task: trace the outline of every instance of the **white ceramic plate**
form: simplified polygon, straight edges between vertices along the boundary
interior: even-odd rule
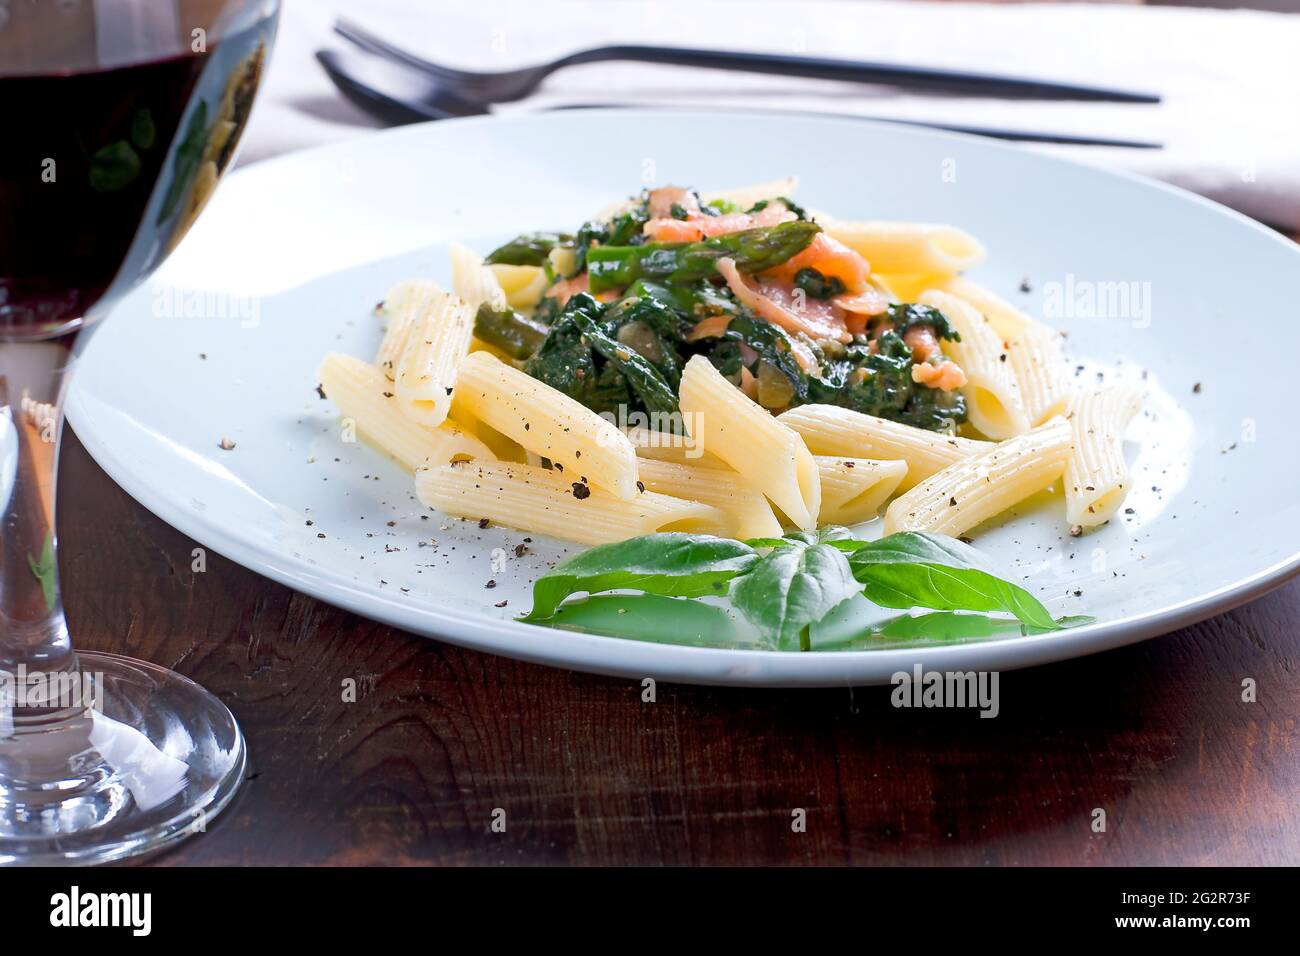
[[[202,544],[287,585],[374,618],[451,642],[534,661],[605,673],[720,684],[819,685],[881,682],[917,661],[934,669],[1012,668],[1094,652],[1169,631],[1255,597],[1300,569],[1300,452],[1293,436],[1294,356],[1300,355],[1300,324],[1293,312],[1300,248],[1232,212],[1171,188],[976,139],[853,121],[773,116],[604,110],[445,122],[404,128],[255,165],[231,176],[180,250],[149,285],[126,299],[89,345],[67,408],[78,434],[108,473],[145,506]],[[446,243],[462,240],[484,252],[521,230],[568,227],[647,182],[685,183],[713,190],[799,174],[801,203],[845,217],[953,222],[982,238],[991,258],[971,275],[1069,332],[1068,349],[1086,376],[1127,377],[1147,387],[1147,407],[1129,437],[1136,486],[1127,515],[1085,538],[1065,536],[1060,502],[1037,501],[977,540],[1058,614],[1090,614],[1096,624],[1055,634],[920,648],[807,654],[669,646],[522,625],[533,577],[574,547],[537,537],[520,559],[512,551],[525,535],[428,514],[412,497],[410,478],[364,446],[342,444],[330,406],[315,395],[314,367],[331,349],[370,357],[380,334],[370,310],[393,281],[421,274],[447,282]]]

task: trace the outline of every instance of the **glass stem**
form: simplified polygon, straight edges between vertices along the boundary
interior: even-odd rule
[[[72,335],[57,339],[34,341],[0,339],[0,514],[3,522],[0,537],[0,670],[21,679],[22,672],[46,674],[77,669],[62,607],[57,564],[57,539],[55,529],[55,483],[62,418],[62,397],[72,359]]]

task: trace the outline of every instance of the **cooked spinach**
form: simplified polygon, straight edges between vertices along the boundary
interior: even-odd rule
[[[788,198],[783,196],[781,197],[776,197],[775,201],[780,202],[801,220],[808,220],[809,217],[805,209]],[[750,214],[755,214],[760,212],[769,206],[773,200],[765,199],[757,202],[747,211]]]
[[[595,319],[602,307],[591,297],[584,294],[573,297],[551,327],[550,332],[537,351],[524,365],[524,371],[576,400],[596,412],[614,412],[631,402],[626,380],[617,370],[597,361],[597,355],[586,338],[576,315],[579,311],[589,309],[595,314],[586,317]]]
[[[646,410],[652,413],[672,413],[678,411],[676,390],[647,358],[631,347],[611,337],[589,308],[579,307],[568,313],[591,347],[609,362],[609,367],[617,369],[640,399]],[[591,298],[584,295],[575,298]]]
[[[740,307],[726,286],[716,286],[707,280],[699,280],[694,282],[666,284],[640,278],[626,291],[625,297],[641,298],[648,295],[657,303],[672,309],[681,316],[683,324],[681,333],[683,337],[696,322],[711,315],[725,314],[740,315]]]
[[[736,385],[753,375],[760,404],[773,409],[813,402],[833,404],[927,429],[950,430],[967,417],[961,392],[935,389],[912,381],[913,355],[903,336],[918,326],[930,327],[938,339],[957,340],[957,334],[941,311],[918,304],[890,304],[874,345],[816,343],[794,336],[742,306],[717,273],[716,262],[730,256],[742,272],[756,274],[788,260],[809,246],[820,230],[803,209],[785,198],[761,201],[747,211],[757,214],[774,202],[784,203],[800,220],[741,231],[690,243],[647,242],[642,229],[648,217],[648,194],[643,192],[637,201],[606,221],[588,221],[575,234],[542,232],[522,235],[489,255],[489,262],[541,265],[550,272],[557,261],[568,279],[585,271],[591,293],[575,295],[564,305],[562,296],[545,296],[529,317],[512,310],[479,309],[475,334],[513,357],[527,360],[525,370],[597,411],[615,410],[621,403],[651,412],[675,410],[681,370],[689,356],[703,354]],[[796,271],[793,284],[811,299],[829,299],[846,291],[843,281],[810,266]],[[691,332],[704,318],[728,316],[728,324],[711,337],[691,341]],[[718,200],[700,206],[703,216],[740,211],[733,202]],[[796,350],[811,352],[817,365],[806,369],[796,357]],[[607,305],[594,297],[614,289],[621,294]],[[573,250],[573,257],[552,259],[556,248]],[[679,218],[687,214],[683,203],[670,212]]]
[[[815,268],[806,267],[798,270],[794,278],[794,285],[803,290],[810,297],[820,299],[827,299],[842,294],[846,291],[843,281],[834,276],[827,277]]]
[[[846,349],[843,357],[825,363],[822,378],[810,380],[809,401],[837,405],[868,414],[931,430],[948,430],[966,419],[965,403],[960,391],[947,392],[914,382],[912,378],[912,352],[898,333],[888,329],[877,338],[874,354],[867,346],[854,345]]]
[[[792,398],[787,404],[802,404],[808,402],[810,378],[793,356],[794,344],[789,333],[774,324],[760,318],[742,314],[730,321],[722,337],[724,341],[729,341],[748,346],[758,357],[749,370],[757,375],[760,364],[765,362],[788,381]]]
[[[630,321],[628,306],[608,307],[584,292],[572,297],[556,318],[540,347],[524,365],[524,371],[600,413],[641,407],[650,412],[673,412],[677,410],[676,389],[680,379],[680,358],[670,342],[641,320]],[[635,342],[624,341],[623,331],[635,325],[650,338]]]
[[[933,328],[936,338],[960,342],[960,335],[953,329],[948,320],[939,310],[924,305],[891,303],[885,314],[897,335],[901,337],[912,328],[918,326],[929,326]]]

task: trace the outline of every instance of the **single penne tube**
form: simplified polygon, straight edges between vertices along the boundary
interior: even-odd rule
[[[384,297],[379,313],[386,324],[384,333],[374,362],[390,381],[396,378],[398,361],[404,351],[412,330],[419,321],[445,293],[437,284],[427,280],[408,280],[395,284]]]
[[[880,460],[831,456],[815,456],[821,480],[822,502],[818,520],[819,525],[851,525],[877,518],[880,508],[896,490],[909,468],[903,460]]]
[[[822,223],[826,233],[858,252],[867,260],[873,271],[888,275],[907,274],[955,275],[983,260],[986,253],[981,243],[968,233],[952,225],[885,221],[845,221],[829,219]]]
[[[905,461],[907,469],[896,490],[904,491],[949,466],[995,447],[993,442],[968,439],[922,429],[832,405],[810,404],[796,407],[782,414],[778,420],[798,432],[812,452],[818,455]]]
[[[730,468],[715,468],[644,459],[639,466],[640,479],[649,491],[700,502],[717,508],[727,515],[730,524],[723,535],[741,540],[766,537],[778,537],[782,534],[781,526],[765,496],[750,482]]]
[[[1039,322],[1030,321],[1008,343],[1009,364],[1018,384],[1021,397],[1031,425],[1036,425],[1063,412],[1074,389],[1074,378],[1063,354],[1060,333]]]
[[[475,313],[483,303],[488,303],[495,309],[505,308],[508,304],[507,296],[493,271],[484,264],[482,257],[463,245],[453,244],[449,251],[452,268],[453,292],[467,303]]]
[[[549,469],[523,464],[491,462],[464,462],[420,470],[415,480],[417,498],[425,505],[462,518],[484,519],[523,531],[534,532],[589,545],[612,543],[649,533],[673,531],[721,535],[726,532],[731,519],[717,508],[698,502],[646,491],[629,500],[619,498],[600,488],[592,488]]]
[[[1073,450],[1065,471],[1066,516],[1070,525],[1088,528],[1103,524],[1115,514],[1129,491],[1130,483],[1123,450],[1123,434],[1141,406],[1141,396],[1135,389],[1119,386],[1080,392],[1070,400],[1067,413],[1073,436]]]
[[[751,481],[799,528],[813,531],[820,508],[821,492],[816,463],[800,435],[774,418],[764,409],[728,382],[706,358],[697,354],[689,360],[683,372],[679,389],[679,405],[689,433],[707,451]]]
[[[726,464],[704,451],[700,443],[687,434],[659,430],[637,426],[632,426],[622,429],[634,448],[639,459],[648,459],[690,465],[719,468],[726,468]]]
[[[637,457],[629,440],[615,425],[567,395],[484,352],[471,352],[460,365],[453,407],[477,419],[531,451],[550,460],[561,473],[571,481],[590,482],[626,500],[637,496]]]
[[[565,246],[556,246],[548,252],[547,257],[552,275],[559,277],[571,277],[577,272],[577,253],[574,248]]]
[[[884,534],[903,531],[925,531],[957,537],[1045,488],[1062,475],[1071,452],[1072,440],[1070,423],[1059,417],[1031,431],[996,445],[982,454],[960,461],[933,475],[893,501],[886,510]]]
[[[868,276],[868,281],[870,285],[886,297],[890,303],[898,303],[908,301],[902,297],[891,282],[889,277],[879,274],[873,273]]]
[[[424,425],[435,426],[446,420],[451,405],[459,364],[468,353],[473,332],[474,314],[468,304],[458,297],[443,293],[431,302],[427,312],[417,318],[409,333],[405,347],[397,363],[395,390],[399,406],[407,416]]]
[[[956,296],[937,290],[928,290],[919,297],[918,303],[940,310],[959,336],[959,340],[944,340],[940,343],[944,353],[963,370],[967,379],[962,389],[970,423],[987,437],[993,439],[1005,439],[1026,432],[1031,426],[1019,389],[1019,385],[1010,367],[1006,344],[980,312]]]
[[[474,337],[471,341],[469,349],[470,352],[487,352],[505,363],[517,367],[522,367],[523,362],[515,359],[510,356],[498,347]]]
[[[529,454],[516,442],[467,413],[465,409],[454,404],[448,419],[449,423],[472,435],[488,447],[497,460],[509,462],[526,462]],[[540,464],[540,456],[536,462]]]
[[[534,308],[539,302],[548,285],[545,269],[538,266],[501,264],[493,264],[485,266],[493,274],[504,294],[507,302],[511,308],[523,310]]]
[[[992,326],[995,332],[1005,340],[1009,340],[1019,334],[1033,319],[1009,302],[980,285],[963,276],[952,276],[933,283],[929,287],[955,295],[982,313]]]
[[[873,274],[872,279],[889,290],[892,302],[914,303],[924,291],[934,288],[941,288],[946,278],[945,276],[929,274]]]
[[[335,405],[344,421],[353,423],[357,435],[384,451],[410,471],[465,458],[491,459],[495,456],[487,446],[472,435],[449,423],[428,427],[415,422],[401,411],[391,384],[377,367],[354,357],[335,353],[327,356],[318,369],[317,378],[327,398]]]

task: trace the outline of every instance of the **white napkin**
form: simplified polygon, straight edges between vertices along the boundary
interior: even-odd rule
[[[390,40],[438,62],[471,69],[500,70],[549,60],[574,50],[617,42],[788,52],[1010,74],[1157,92],[1165,97],[1160,105],[1001,100],[917,94],[848,84],[629,63],[593,64],[563,69],[526,101],[498,106],[499,112],[605,102],[819,111],[1161,141],[1162,151],[1039,145],[1027,147],[1140,172],[1188,188],[1273,224],[1300,231],[1300,16],[1257,12],[1069,4],[990,5],[837,0],[477,0],[471,4],[408,0],[372,0],[362,8],[336,0],[289,0],[262,99],[248,132],[243,161],[357,134],[378,125],[337,94],[312,55],[319,46],[347,47],[330,29],[335,15],[343,14]]]

